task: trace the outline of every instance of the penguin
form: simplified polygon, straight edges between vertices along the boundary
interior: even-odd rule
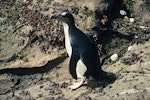
[[[67,10],[61,10],[60,12],[56,13],[55,13],[50,17],[53,19],[55,19],[62,22],[64,30],[65,38],[65,47],[70,59],[69,66],[69,71],[72,77],[77,80],[78,79],[80,79],[80,82],[76,83],[72,84],[74,85],[69,86],[70,89],[74,90],[78,88],[83,85],[86,79],[88,78],[92,79],[94,78],[98,78],[101,73],[103,73],[103,71],[101,67],[101,65],[98,54],[97,48],[92,40],[84,33],[78,28],[76,27],[74,18],[72,14]]]

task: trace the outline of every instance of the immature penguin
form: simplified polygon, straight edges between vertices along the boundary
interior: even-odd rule
[[[97,78],[103,71],[102,71],[100,63],[97,49],[93,41],[92,41],[80,30],[75,26],[75,23],[74,18],[71,13],[67,10],[62,10],[58,13],[53,14],[51,18],[62,22],[63,24],[64,31],[65,35],[65,47],[70,58],[69,69],[70,73],[74,79],[80,78],[82,80],[78,83],[74,83],[74,84],[68,87],[71,89],[76,89],[78,88],[85,82],[86,78],[93,77],[93,78]]]

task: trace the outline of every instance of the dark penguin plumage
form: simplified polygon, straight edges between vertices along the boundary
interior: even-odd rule
[[[69,69],[69,70],[71,74],[74,79],[77,79],[77,73],[81,74],[84,73],[84,75],[79,75],[81,78],[85,76],[86,77],[92,76],[93,77],[99,77],[99,76],[101,73],[102,72],[100,63],[97,49],[94,43],[80,30],[75,26],[75,22],[73,17],[71,13],[67,10],[63,10],[58,13],[53,15],[51,18],[55,19],[59,21],[63,22],[63,24],[65,35],[65,43],[68,54],[70,58]],[[83,69],[86,70],[82,72],[82,68],[79,66],[85,66],[86,68],[83,67]],[[82,82],[81,86],[83,84]],[[83,64],[78,64],[81,63]]]

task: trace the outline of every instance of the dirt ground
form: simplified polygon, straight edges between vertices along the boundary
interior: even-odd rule
[[[74,0],[27,0],[22,1],[18,0],[0,0],[0,72],[0,100],[150,100],[150,7],[150,2],[146,0],[141,1],[139,0],[113,0],[110,2],[106,0],[84,0],[77,2]],[[95,43],[98,48],[100,60],[106,56],[117,53],[120,58],[116,61],[111,61],[110,57],[106,59],[103,66],[102,65],[103,70],[116,76],[116,78],[110,80],[105,79],[97,80],[87,80],[84,85],[76,90],[71,90],[67,88],[74,81],[68,71],[69,58],[64,47],[64,37],[62,24],[49,18],[54,11],[58,11],[61,9],[69,9],[73,14],[75,18],[77,27],[78,27],[90,37]],[[128,14],[122,15],[118,12],[123,9]]]

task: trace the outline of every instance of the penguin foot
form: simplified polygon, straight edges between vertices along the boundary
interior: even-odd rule
[[[74,90],[80,87],[84,82],[80,82],[78,83],[72,83],[74,84],[68,87],[68,88],[72,90]]]
[[[72,83],[74,84],[68,87],[69,89],[74,90],[78,88],[83,85],[86,79],[86,78],[87,77],[83,76],[79,78],[81,78],[81,81],[77,83]]]

